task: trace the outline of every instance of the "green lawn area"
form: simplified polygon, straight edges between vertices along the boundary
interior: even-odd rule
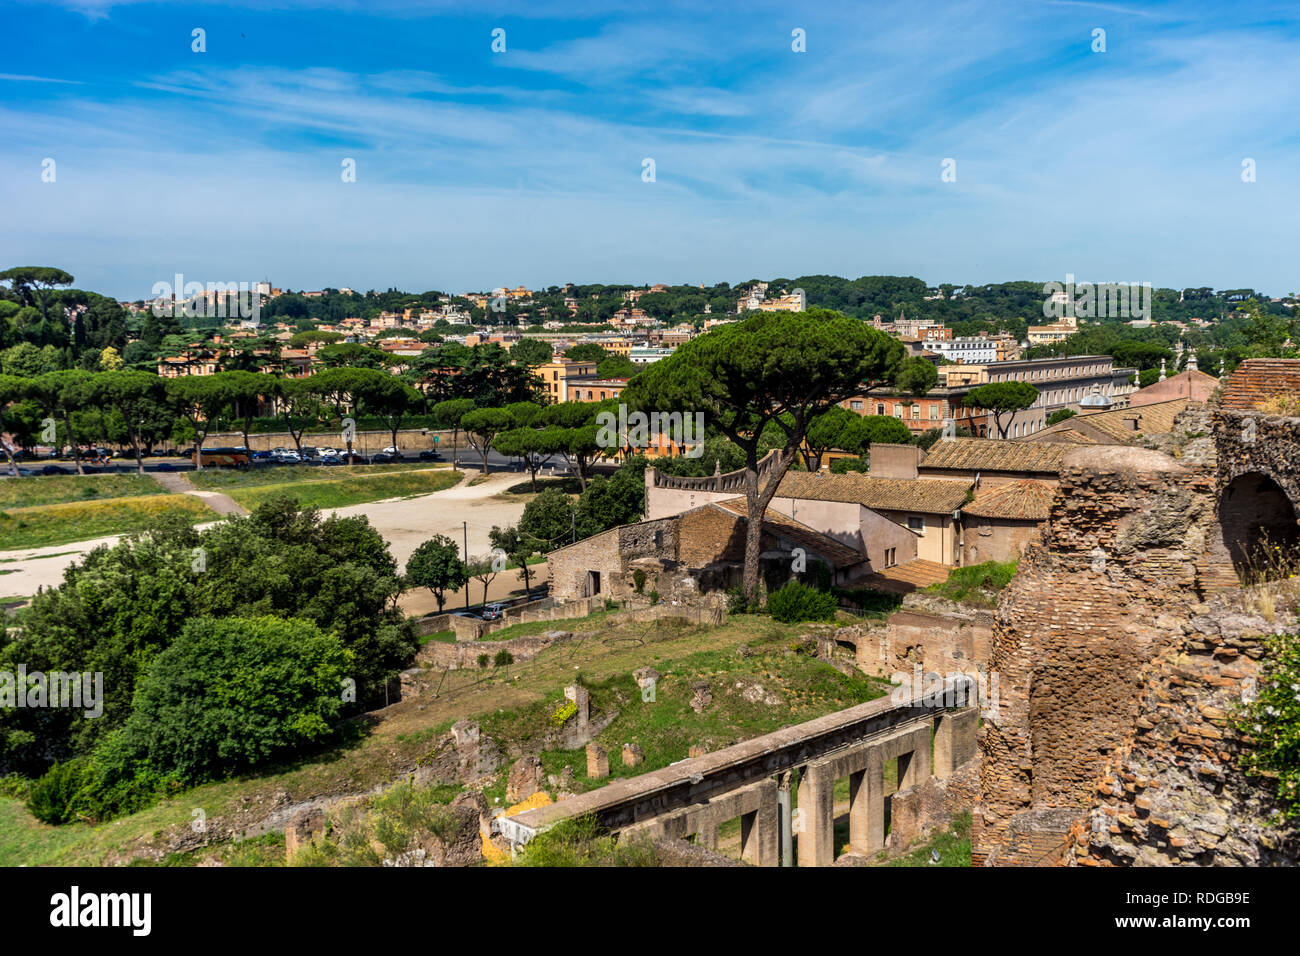
[[[104,536],[142,531],[156,526],[162,515],[183,514],[195,523],[217,519],[217,515],[195,496],[182,494],[152,494],[147,496],[96,499],[0,510],[0,550],[43,547]]]
[[[62,503],[163,494],[165,490],[148,475],[105,474],[101,475],[36,476],[0,479],[0,509],[20,508]]]
[[[291,494],[305,507],[336,508],[376,500],[425,494],[446,489],[458,483],[464,475],[437,463],[423,464],[366,466],[291,466],[262,469],[246,472],[212,469],[189,473],[192,484],[198,489],[224,492],[250,511],[274,495]]]
[[[932,585],[925,589],[928,593],[936,593],[954,601],[983,606],[996,606],[998,592],[1006,587],[1017,571],[1018,559],[1007,562],[989,562],[952,569],[947,581]]]
[[[422,645],[432,642],[453,643],[457,641],[454,631],[450,630],[443,630],[423,636],[419,640]]]

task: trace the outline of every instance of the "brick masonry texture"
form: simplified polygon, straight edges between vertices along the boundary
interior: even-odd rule
[[[1015,814],[1031,809],[1077,807],[1082,814],[1108,758],[1123,744],[1137,716],[1139,669],[1175,637],[1195,600],[1196,566],[1204,551],[1213,513],[1212,473],[1185,469],[1161,454],[1140,449],[1114,448],[1071,453],[1062,469],[1061,486],[1039,541],[1029,546],[1016,577],[1004,592],[996,617],[990,668],[1001,679],[997,718],[982,727],[982,798],[976,818],[977,844],[995,842]]]
[[[1244,684],[1256,678],[1264,649],[1262,635],[1300,629],[1297,613],[1290,609],[1270,621],[1244,607],[1241,593],[1225,592],[1184,623],[1180,636],[1143,669],[1132,740],[1115,753],[1095,786],[1089,811],[1071,830],[1066,862],[1075,865],[1294,865],[1300,858],[1300,835],[1294,825],[1278,826],[1270,819],[1277,808],[1270,782],[1245,775],[1236,762],[1246,744],[1234,727]],[[1270,589],[1289,590],[1289,584],[1277,583]]]
[[[996,613],[990,668],[1001,675],[999,711],[981,730],[981,782],[973,857],[976,863],[1103,865],[1262,865],[1298,862],[1300,851],[1294,827],[1272,825],[1274,785],[1241,772],[1236,758],[1247,743],[1233,722],[1244,682],[1256,676],[1265,634],[1297,629],[1295,582],[1280,581],[1267,618],[1254,611],[1261,589],[1241,590],[1232,560],[1263,524],[1294,531],[1299,502],[1300,420],[1193,405],[1180,418],[1181,434],[1161,446],[1167,455],[1145,449],[1081,448],[1066,459],[1049,520],[1028,550]],[[1243,429],[1242,415],[1254,417],[1253,431]]]

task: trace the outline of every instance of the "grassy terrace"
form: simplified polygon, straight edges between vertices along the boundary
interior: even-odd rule
[[[210,469],[188,473],[191,483],[198,489],[225,493],[250,511],[269,498],[281,494],[291,494],[305,507],[335,508],[382,499],[422,495],[452,487],[464,476],[441,463],[412,463],[404,464],[357,466],[279,466],[248,471]]]
[[[22,508],[54,504],[163,494],[163,489],[149,476],[118,474],[80,476],[35,476],[0,479],[0,509]]]
[[[998,599],[998,593],[1010,583],[1018,568],[1018,559],[1007,562],[993,561],[952,569],[947,581],[929,586],[925,591],[940,595],[954,601],[985,607],[995,607]]]
[[[504,750],[542,735],[563,700],[563,687],[579,678],[590,688],[595,712],[619,711],[619,716],[597,739],[611,751],[611,770],[615,777],[651,770],[684,757],[692,744],[712,749],[882,695],[885,686],[863,678],[847,677],[812,656],[798,629],[763,618],[736,616],[720,627],[609,624],[604,615],[590,619],[544,623],[586,634],[583,639],[548,649],[528,664],[447,672],[438,697],[428,695],[394,705],[359,723],[336,746],[259,774],[202,785],[133,815],[103,824],[77,823],[51,828],[28,815],[18,795],[0,796],[0,865],[88,865],[125,862],[189,834],[193,808],[204,808],[213,835],[241,829],[261,821],[277,806],[322,796],[358,794],[394,780],[430,755],[454,720],[473,716]],[[165,862],[183,864],[214,856],[226,862],[275,863],[282,859],[274,836],[257,843],[221,844]],[[601,784],[587,779],[584,750],[542,752],[549,773],[571,767],[576,791]],[[661,672],[655,703],[644,703],[630,672],[646,664]],[[690,708],[691,683],[699,678],[712,684],[713,704],[700,715]],[[624,741],[635,741],[645,750],[647,761],[637,769],[623,767],[619,756]],[[487,791],[489,801],[504,800],[505,767]]]
[[[0,550],[43,547],[105,536],[130,533],[154,527],[163,515],[182,514],[194,523],[217,519],[217,515],[196,497],[184,494],[142,493],[134,497],[97,498],[25,507],[10,507],[0,512]],[[52,479],[62,481],[97,481],[101,479],[68,477]],[[150,481],[157,493],[162,490]]]

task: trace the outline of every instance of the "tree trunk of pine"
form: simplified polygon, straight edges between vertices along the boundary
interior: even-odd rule
[[[795,448],[779,452],[761,491],[759,487],[759,477],[756,464],[747,465],[745,478],[747,515],[743,585],[747,601],[752,604],[757,602],[760,573],[759,565],[761,550],[762,516],[775,494],[780,482],[797,452],[797,443]]]
[[[134,431],[128,429],[128,433],[131,440],[133,452],[136,459],[138,474],[144,475],[143,461],[139,444],[138,434]]]

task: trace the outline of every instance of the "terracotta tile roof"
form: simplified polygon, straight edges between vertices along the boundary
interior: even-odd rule
[[[922,559],[914,559],[852,580],[853,587],[866,587],[898,594],[905,594],[947,580],[952,568],[946,565]]]
[[[1016,520],[1043,521],[1048,518],[1054,489],[1045,483],[1026,479],[990,487],[979,491],[973,501],[963,508],[964,513],[978,517]]]
[[[1140,406],[1076,415],[1037,433],[1035,439],[1041,439],[1049,435],[1048,441],[1054,443],[1065,442],[1107,444],[1125,444],[1133,442],[1145,435],[1166,434],[1172,430],[1175,418],[1191,402],[1186,397]],[[1137,429],[1131,426],[1136,417]]]
[[[1280,394],[1300,395],[1300,359],[1253,358],[1244,360],[1229,377],[1220,400],[1220,406],[1226,409],[1245,410],[1257,409],[1260,404]]]
[[[810,550],[827,558],[837,567],[850,566],[865,561],[865,556],[856,550],[781,513],[770,508],[764,513],[763,523],[777,533],[796,541]],[[747,505],[743,496],[707,504],[701,507],[715,507],[747,519]]]
[[[1059,443],[1032,441],[1016,441],[975,438],[958,438],[950,441],[936,441],[919,465],[922,470],[943,469],[990,472],[994,471],[1017,472],[1059,473],[1061,460],[1066,451]]]
[[[972,482],[958,480],[925,478],[909,479],[884,478],[855,473],[838,475],[822,472],[815,473],[790,471],[786,474],[777,490],[777,496],[816,500],[854,502],[876,510],[903,511],[938,514],[950,512],[962,506]]]

